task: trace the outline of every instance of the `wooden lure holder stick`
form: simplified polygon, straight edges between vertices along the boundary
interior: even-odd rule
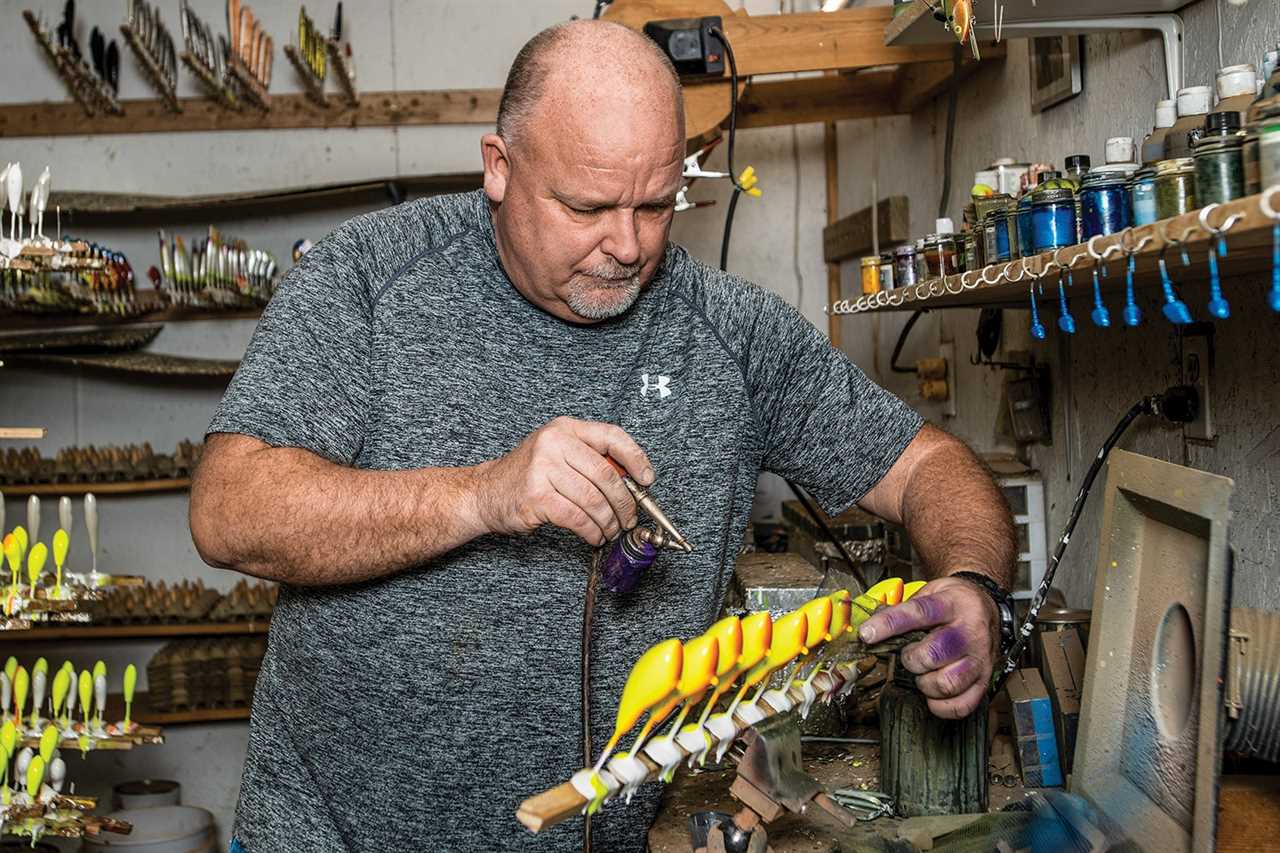
[[[527,799],[518,807],[516,818],[531,832],[538,833],[585,811],[591,802],[569,781]],[[747,737],[755,744],[761,726],[780,717],[807,700],[801,689],[791,686],[784,692],[792,704],[784,709],[775,708],[767,694],[755,705],[765,716],[754,724],[736,712],[733,719],[738,730],[732,738]],[[813,681],[813,688],[828,702],[855,686],[853,682],[871,668],[847,663],[843,674],[837,668],[818,674]],[[856,642],[850,646],[851,657],[893,655],[903,646],[923,638],[923,632],[914,632],[873,647],[863,647]],[[662,768],[642,750],[635,756],[648,770],[645,782],[657,780]],[[758,783],[762,777],[748,773],[746,783],[756,789],[765,800],[774,800]],[[782,812],[764,806],[763,820],[771,820]],[[681,763],[693,755],[676,742],[673,746],[682,753]],[[712,743],[708,752],[718,749],[720,745],[714,736],[709,736]],[[739,763],[739,782],[744,778]],[[747,787],[739,787],[739,793],[747,791]],[[800,806],[817,795],[810,795]],[[789,811],[784,801],[780,808]],[[754,799],[763,806],[764,800]]]
[[[117,115],[124,115],[124,109],[106,82],[95,75],[89,67],[66,48],[54,44],[48,33],[30,10],[23,10],[23,17],[31,31],[76,101],[81,105],[87,117],[92,117],[101,112]]]

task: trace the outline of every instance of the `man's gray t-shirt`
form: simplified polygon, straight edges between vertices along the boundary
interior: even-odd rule
[[[563,322],[526,301],[511,284],[498,260],[487,200],[480,191],[412,202],[347,221],[309,252],[276,293],[209,428],[308,450],[345,466],[387,470],[472,465],[504,455],[535,429],[560,415],[619,424],[646,450],[658,474],[651,493],[697,550],[691,554],[664,553],[629,595],[600,594],[594,617],[591,718],[597,753],[612,730],[617,699],[632,662],[650,645],[673,636],[690,639],[715,619],[747,524],[759,470],[772,470],[808,487],[830,512],[849,507],[883,476],[922,425],[918,415],[874,383],[783,300],[754,285],[707,267],[673,244],[650,286],[624,317],[585,327]],[[248,853],[282,850],[579,851],[582,833],[577,818],[534,837],[513,816],[522,799],[565,781],[581,766],[580,627],[591,548],[566,531],[546,527],[527,537],[484,536],[412,571],[343,588],[282,587],[255,696],[235,832]],[[594,848],[611,853],[643,850],[661,787],[651,783],[629,804],[612,802],[593,820]]]

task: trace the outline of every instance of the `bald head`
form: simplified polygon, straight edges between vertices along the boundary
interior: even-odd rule
[[[580,110],[590,113],[611,108],[638,108],[657,120],[675,115],[683,137],[683,101],[678,76],[668,57],[650,38],[623,25],[601,20],[578,20],[555,25],[537,34],[522,47],[512,64],[504,88],[497,119],[497,134],[512,145],[525,136],[538,113],[551,113],[563,121],[565,108],[573,111],[573,119],[581,119]]]

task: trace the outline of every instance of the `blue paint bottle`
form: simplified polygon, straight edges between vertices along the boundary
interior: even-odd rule
[[[1076,222],[1074,192],[1059,180],[1043,182],[1033,194],[1032,209],[1032,243],[1036,253],[1055,250],[1076,243]]]
[[[1111,170],[1104,166],[1094,170],[1085,176],[1081,190],[1081,211],[1083,219],[1082,235],[1085,240],[1095,236],[1115,234],[1130,226],[1132,222],[1129,196],[1126,185],[1128,174],[1122,170]]]
[[[1137,171],[1131,179],[1129,186],[1132,220],[1133,226],[1140,226],[1153,223],[1158,219],[1157,213],[1155,187],[1155,179],[1156,175],[1154,167],[1148,166]]]

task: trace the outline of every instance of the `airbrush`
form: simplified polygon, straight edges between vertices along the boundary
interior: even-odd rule
[[[646,490],[636,483],[616,461],[609,459],[639,508],[653,521],[657,529],[637,525],[624,533],[613,542],[601,568],[601,578],[605,587],[615,593],[625,593],[633,589],[646,569],[653,564],[660,550],[665,549],[690,553],[694,549],[678,530]]]

